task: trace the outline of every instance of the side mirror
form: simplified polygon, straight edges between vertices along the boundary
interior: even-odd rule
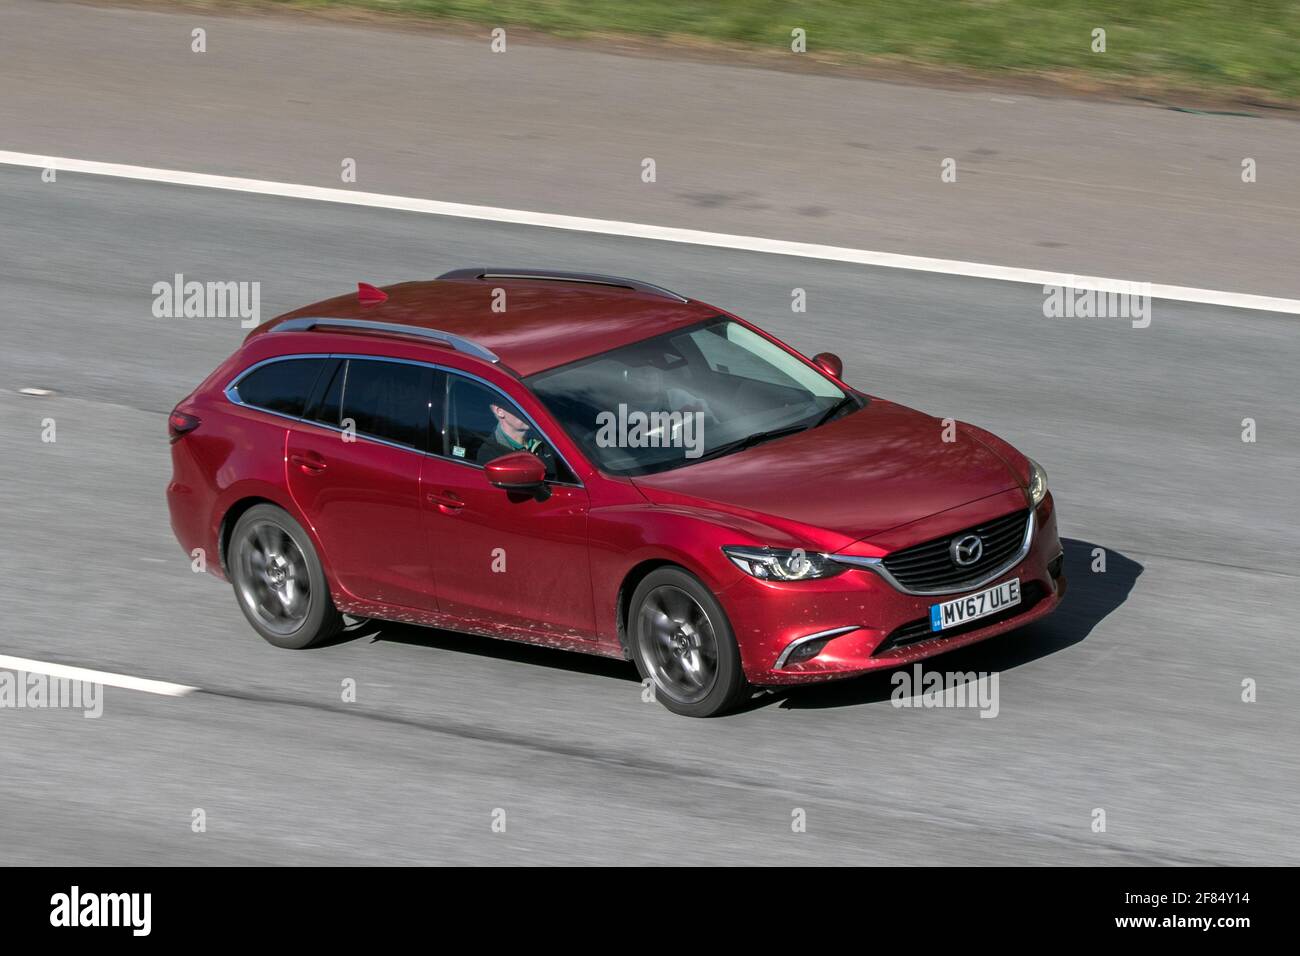
[[[828,374],[837,379],[841,379],[843,371],[843,364],[841,359],[836,354],[828,352],[821,352],[814,356],[812,360],[814,364]]]
[[[546,475],[546,466],[538,457],[528,452],[520,451],[501,456],[487,463],[484,470],[487,481],[494,486],[512,491],[534,491],[545,483]]]

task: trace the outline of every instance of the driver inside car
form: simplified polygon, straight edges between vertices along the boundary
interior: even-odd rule
[[[493,432],[484,440],[475,453],[475,461],[479,464],[485,464],[504,455],[523,451],[535,455],[547,466],[547,475],[555,475],[555,465],[552,452],[542,439],[529,436],[532,428],[528,421],[520,418],[512,409],[493,403],[489,407],[497,422]]]

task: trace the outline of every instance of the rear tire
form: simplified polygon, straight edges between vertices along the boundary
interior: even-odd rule
[[[632,656],[643,678],[653,681],[656,699],[675,714],[694,717],[710,717],[726,712],[748,696],[750,688],[744,677],[734,635],[722,607],[710,591],[696,577],[678,568],[664,567],[649,573],[636,588],[630,603],[627,625]]]
[[[322,565],[306,532],[285,510],[270,504],[258,504],[240,516],[232,532],[227,553],[227,567],[239,606],[254,629],[273,646],[289,649],[301,649],[317,645],[336,635],[343,628],[343,617],[334,606]]]

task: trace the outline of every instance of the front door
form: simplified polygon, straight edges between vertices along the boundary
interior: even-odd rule
[[[588,494],[535,426],[500,391],[476,379],[448,372],[446,376],[446,416],[443,430],[431,440],[441,443],[441,454],[426,457],[421,481],[432,539],[433,561],[441,610],[462,619],[469,627],[494,632],[523,631],[535,636],[596,639],[587,540]],[[518,449],[531,450],[548,463],[548,484],[540,494],[511,493],[488,484],[482,465],[491,458]]]

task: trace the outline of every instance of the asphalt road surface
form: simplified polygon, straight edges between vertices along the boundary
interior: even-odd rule
[[[99,720],[72,710],[0,709],[0,862],[20,864],[281,863],[1300,863],[1293,804],[1300,780],[1296,473],[1300,473],[1295,317],[1156,302],[1148,329],[1115,319],[1045,319],[1037,287],[59,173],[49,184],[33,169],[0,168],[0,653],[197,686],[201,691],[178,699],[108,687]],[[999,711],[894,708],[887,675],[762,697],[748,711],[712,721],[685,720],[643,700],[632,665],[397,625],[363,627],[354,639],[312,652],[274,650],[247,627],[227,586],[192,570],[170,534],[163,495],[170,468],[164,416],[245,334],[231,319],[154,319],[152,285],[173,277],[262,282],[262,317],[350,288],[358,279],[382,284],[478,263],[530,264],[637,276],[741,312],[808,352],[831,347],[844,357],[849,380],[867,391],[989,427],[1046,464],[1057,500],[1072,589],[1060,611],[1043,623],[931,661],[930,669],[999,672]],[[790,311],[792,288],[807,289],[808,313]],[[1242,419],[1257,421],[1258,441],[1242,442]],[[1241,701],[1245,679],[1257,681],[1257,702]],[[807,832],[792,832],[795,809],[806,811]],[[204,810],[207,832],[191,831],[194,810]],[[1093,831],[1094,809],[1106,810],[1106,832]],[[354,704],[341,700],[346,679],[358,686]],[[506,832],[492,831],[495,810],[505,811]],[[57,440],[41,441],[49,417]]]
[[[689,228],[1121,279],[1300,298],[1296,226],[1300,213],[1300,122],[1290,119],[1181,112],[1135,101],[1122,105],[976,89],[946,90],[711,63],[624,56],[511,35],[504,54],[491,53],[487,30],[452,36],[403,24],[395,30],[282,16],[226,16],[208,9],[143,10],[32,0],[5,0],[0,15],[0,149],[340,188],[342,160],[356,160],[357,190]],[[206,53],[192,52],[194,29],[206,30]],[[656,182],[641,181],[645,158],[656,160]],[[940,179],[945,159],[955,160],[956,182]],[[1255,162],[1255,182],[1242,182],[1245,159]]]

